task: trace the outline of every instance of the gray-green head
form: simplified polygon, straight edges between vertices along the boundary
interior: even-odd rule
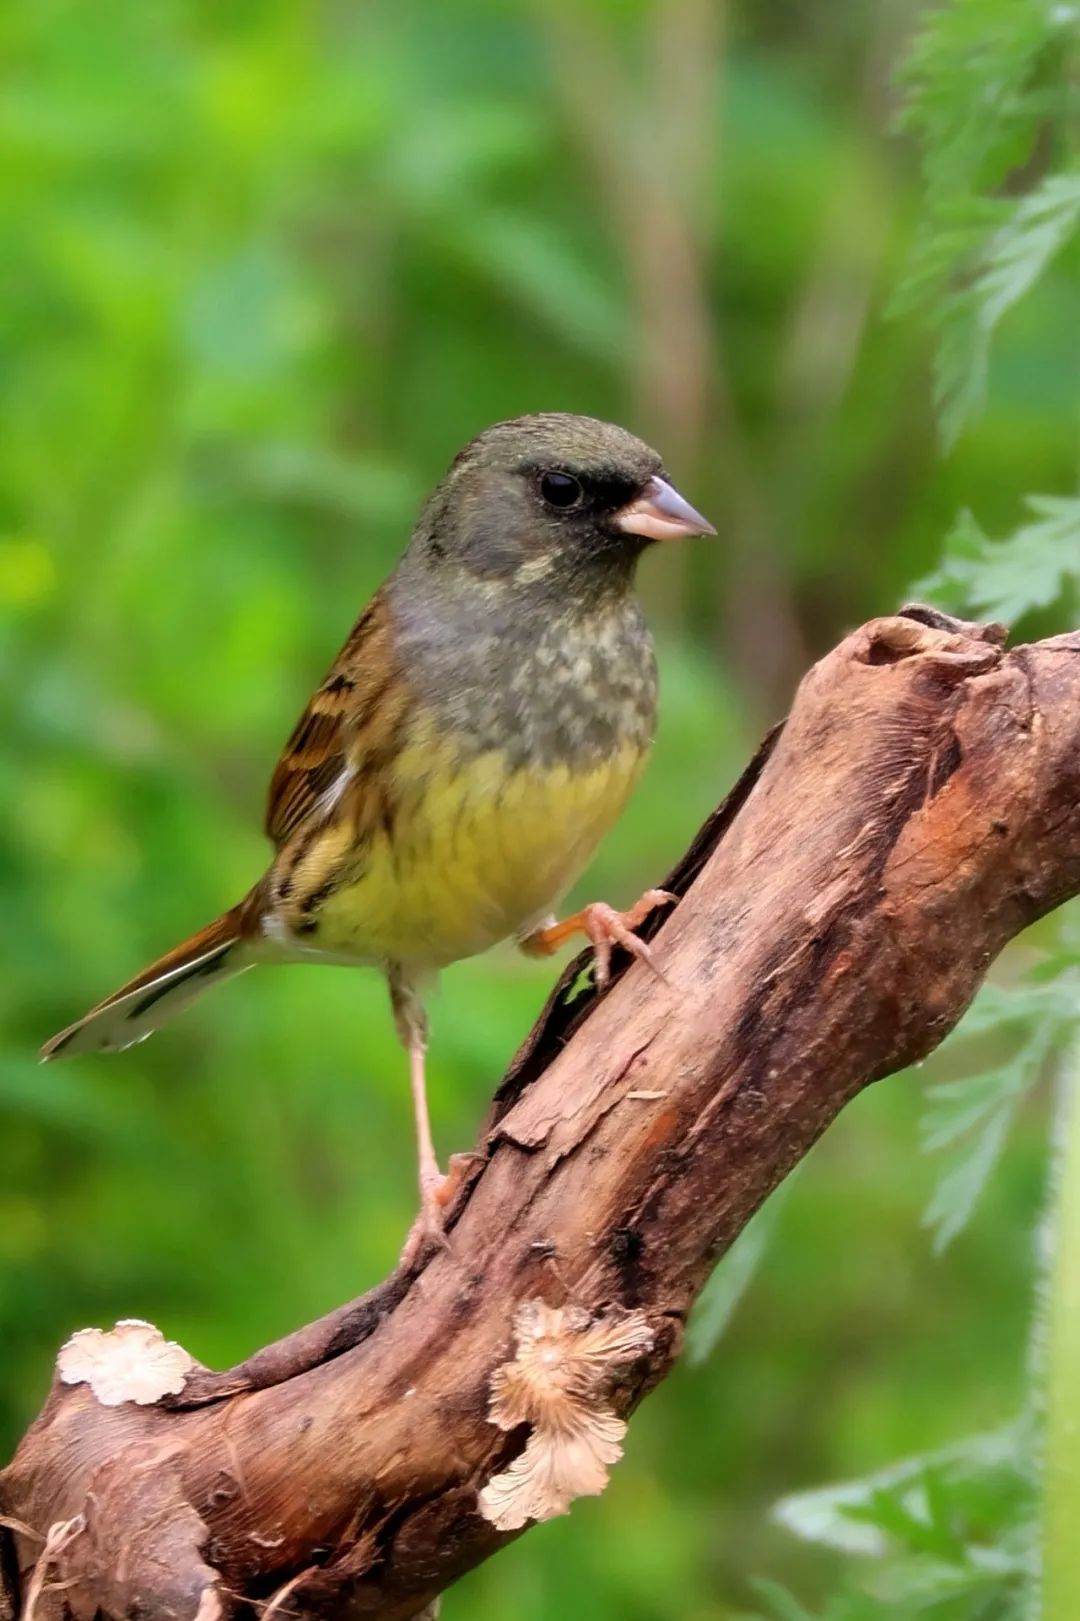
[[[608,578],[629,582],[639,552],[652,541],[716,532],[673,488],[666,477],[660,455],[620,426],[568,413],[543,413],[500,422],[483,431],[461,451],[424,508],[410,547],[410,558],[434,569],[462,570],[482,579],[526,586],[543,582],[549,590],[563,578],[570,590]]]

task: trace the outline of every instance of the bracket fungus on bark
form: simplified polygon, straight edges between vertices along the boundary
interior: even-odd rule
[[[122,1319],[111,1331],[89,1328],[76,1331],[61,1349],[57,1358],[57,1374],[63,1385],[87,1384],[98,1402],[107,1407],[130,1402],[141,1406],[155,1404],[167,1395],[179,1395],[196,1365],[194,1358],[176,1342],[166,1340],[160,1330],[142,1319]]]
[[[566,1513],[575,1498],[601,1493],[608,1482],[608,1467],[620,1457],[627,1423],[606,1402],[612,1384],[620,1369],[651,1351],[656,1337],[642,1312],[613,1312],[595,1318],[581,1306],[552,1307],[537,1299],[522,1304],[515,1317],[516,1354],[493,1373],[489,1420],[507,1432],[527,1423],[532,1429],[525,1448],[508,1469],[495,1476],[479,1494],[480,1513],[499,1530],[509,1531]]]

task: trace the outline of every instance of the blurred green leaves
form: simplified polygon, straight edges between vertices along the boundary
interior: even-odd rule
[[[1026,1461],[1031,1446],[1030,1425],[1025,1421],[1002,1431],[974,1438],[939,1452],[915,1456],[854,1481],[781,1499],[774,1510],[778,1520],[798,1536],[856,1556],[856,1572],[832,1598],[823,1616],[829,1621],[885,1621],[928,1613],[942,1621],[1019,1621],[1029,1614],[1037,1567],[1033,1489]],[[769,1596],[777,1621],[806,1614],[795,1607],[785,1612],[786,1594],[774,1589]]]
[[[918,138],[923,158],[923,213],[896,301],[899,310],[921,307],[936,332],[935,399],[942,439],[951,447],[985,402],[990,340],[1003,316],[1027,293],[1080,228],[1080,169],[1076,169],[1075,137],[1078,113],[1074,66],[1078,21],[1074,6],[1039,0],[951,0],[927,9],[904,72],[906,100],[902,124]],[[1066,334],[1063,364],[1075,368],[1079,357],[1075,334]]]
[[[1039,1080],[1045,1077],[1049,1060],[1062,1054],[1073,1039],[1080,1016],[1080,977],[1062,972],[1048,983],[1028,982],[1010,989],[992,983],[984,987],[950,1043],[954,1058],[966,1050],[1009,1053],[1004,1060],[967,1077],[940,1083],[927,1089],[927,1107],[920,1125],[923,1152],[947,1155],[947,1164],[923,1219],[940,1254],[967,1225],[977,1201],[1002,1154],[1015,1115]]]
[[[797,1176],[796,1170],[773,1193],[738,1236],[713,1273],[695,1304],[687,1328],[685,1354],[692,1365],[704,1362],[715,1350],[776,1236],[782,1213]]]
[[[940,567],[913,586],[916,595],[932,597],[943,605],[982,615],[1010,626],[1029,612],[1059,603],[1074,611],[1080,599],[1080,497],[1027,496],[1026,503],[1034,518],[1003,541],[993,541],[983,533],[970,511],[963,512],[946,539]]]
[[[968,284],[945,300],[940,313],[935,389],[935,401],[945,444],[949,447],[985,404],[991,338],[1003,316],[1033,287],[1052,257],[1072,239],[1080,225],[1080,172],[1054,174],[1044,179],[1032,193],[1010,207],[987,210],[979,224],[972,224],[967,242],[961,229],[951,248],[961,247],[963,280]]]

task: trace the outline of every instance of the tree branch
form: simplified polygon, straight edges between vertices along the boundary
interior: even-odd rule
[[[683,898],[657,925],[657,951],[669,985],[627,964],[606,996],[569,998],[581,961],[568,970],[496,1095],[481,1150],[450,1216],[452,1253],[430,1255],[368,1295],[223,1374],[195,1370],[180,1393],[148,1405],[104,1406],[86,1385],[59,1382],[0,1480],[0,1616],[35,1620],[135,1616],[201,1621],[251,1612],[244,1600],[291,1617],[413,1617],[453,1580],[508,1541],[505,1486],[540,1457],[547,1403],[562,1404],[594,1450],[577,1487],[551,1463],[552,1496],[599,1488],[628,1411],[673,1365],[687,1311],[715,1261],[771,1190],[860,1088],[930,1052],[959,1017],[996,954],[1024,926],[1080,890],[1080,633],[1005,652],[999,627],[966,626],[916,607],[860,628],[807,674],[790,715],[665,884]]]

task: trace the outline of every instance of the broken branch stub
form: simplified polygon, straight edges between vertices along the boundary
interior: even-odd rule
[[[0,1485],[0,1615],[21,1616],[49,1528],[72,1521],[81,1530],[53,1553],[34,1621],[131,1615],[187,1621],[244,1612],[237,1594],[300,1618],[414,1617],[455,1579],[574,1492],[601,1486],[629,1410],[675,1360],[685,1315],[712,1265],[770,1191],[863,1085],[928,1053],[957,1020],[999,949],[1026,924],[1080,890],[1080,634],[1006,652],[998,632],[917,609],[861,627],[808,673],[786,722],[663,885],[682,899],[648,928],[669,984],[624,961],[605,996],[569,997],[580,962],[568,970],[497,1093],[480,1150],[451,1211],[452,1251],[429,1254],[372,1293],[219,1376],[194,1367],[180,1390],[148,1405],[103,1406],[86,1384],[55,1386]],[[574,1351],[621,1326],[634,1340],[588,1378]],[[555,1430],[558,1413],[572,1439],[569,1454],[550,1443]]]

